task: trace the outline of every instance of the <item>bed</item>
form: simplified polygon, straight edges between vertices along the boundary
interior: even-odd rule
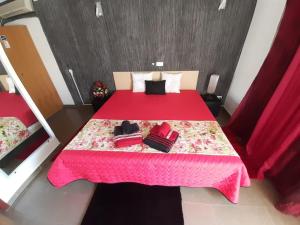
[[[118,73],[115,77],[116,91],[113,95],[64,149],[58,156],[49,170],[48,179],[55,187],[59,188],[75,180],[84,179],[98,183],[136,182],[149,185],[201,187],[210,187],[218,189],[229,200],[234,203],[238,202],[240,186],[250,186],[250,181],[247,171],[242,161],[234,150],[197,91],[195,75],[183,76],[183,90],[180,94],[152,95],[147,95],[143,93],[134,93],[130,90],[130,75]],[[166,121],[179,132],[180,136],[170,153],[162,153],[143,145],[120,149],[115,149],[111,143],[111,136],[113,127],[125,119],[138,123],[142,129],[144,137],[152,125]],[[118,76],[122,78],[122,82],[118,81]]]
[[[5,92],[0,92],[0,105],[5,107],[0,107],[0,160],[6,156],[19,145],[25,140],[41,128],[41,124],[40,124],[31,110],[21,95],[4,91]]]

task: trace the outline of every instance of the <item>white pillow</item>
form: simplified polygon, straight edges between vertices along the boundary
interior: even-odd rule
[[[145,80],[152,80],[152,72],[132,72],[133,89],[133,92],[145,92]]]
[[[8,89],[9,93],[16,93],[15,86],[13,81],[11,77],[7,77],[6,80],[8,85]]]
[[[182,74],[180,73],[172,73],[162,72],[162,80],[166,80],[166,84],[165,87],[166,93],[180,93],[181,80]]]

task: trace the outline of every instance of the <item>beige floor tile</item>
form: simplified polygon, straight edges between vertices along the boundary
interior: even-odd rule
[[[241,187],[240,190],[239,202],[238,205],[249,205],[258,206],[273,205],[277,198],[276,193],[271,185],[267,181],[263,181],[251,180],[252,183],[250,187]],[[182,195],[182,199],[188,201],[193,202],[206,203],[211,204],[232,205],[232,203],[227,200],[218,190],[211,188],[194,188],[182,187],[181,190]]]
[[[213,208],[215,212],[217,223],[220,225],[274,225],[266,208],[262,206],[246,206],[236,205],[228,206],[222,205],[224,206],[218,205],[220,206],[213,206]]]
[[[260,180],[252,180],[252,183],[255,190],[255,196],[256,196],[264,200],[264,204],[267,205],[271,205],[273,206],[276,201],[277,203],[278,197],[278,195],[276,191],[272,185],[268,180],[258,181]]]
[[[297,218],[289,215],[284,214],[279,211],[273,206],[269,206],[267,209],[270,215],[272,220],[275,225],[300,225],[300,217]]]
[[[12,208],[8,210],[7,215],[14,219],[16,224],[29,225],[78,225],[84,215],[90,199],[95,189],[95,185],[89,182],[81,180],[72,183],[60,189],[57,189],[52,186],[47,179],[47,174],[49,166],[48,165],[28,187],[25,191],[22,196],[19,197]]]
[[[240,193],[239,204],[244,205],[249,205],[264,206],[272,204],[277,201],[277,195],[274,189],[270,184],[268,181],[265,181],[251,180],[251,186],[247,188],[242,188],[240,189]]]
[[[218,225],[214,211],[210,205],[200,203],[190,202],[182,202],[183,213],[184,217],[184,224],[187,225]]]
[[[183,201],[185,201],[197,203],[218,204],[223,204],[227,205],[232,204],[224,197],[222,193],[221,194],[218,190],[211,188],[195,188],[181,187],[181,192]]]

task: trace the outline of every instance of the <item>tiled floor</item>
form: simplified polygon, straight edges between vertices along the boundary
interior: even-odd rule
[[[15,203],[12,208],[7,211],[6,215],[13,220],[15,225],[75,225],[80,224],[95,188],[95,185],[86,181],[78,181],[68,185],[65,187],[60,189],[56,189],[51,185],[47,179],[47,173],[51,163],[49,162],[35,180],[34,180],[23,194]]]
[[[182,202],[185,225],[257,225],[300,225],[300,220],[280,213],[274,208],[273,204],[276,200],[276,194],[270,184],[266,181],[260,181],[252,180],[252,185],[248,188],[242,188],[240,194],[240,200],[238,204],[232,204],[220,193],[214,189],[206,188],[181,188],[182,198]],[[9,210],[0,215],[0,225],[14,224],[18,225],[79,225],[95,189],[95,185],[86,181],[76,181],[60,189],[56,189],[47,181],[47,172],[52,162],[48,162],[38,176],[29,186],[26,190]]]
[[[295,225],[300,225],[300,219],[285,215],[276,210],[273,205],[277,197],[271,185],[266,181],[262,181],[252,180],[252,185],[248,188],[241,188],[240,195],[240,199],[238,204],[232,204],[228,201],[217,191],[213,189],[203,188],[181,188],[183,203],[182,201],[185,223],[185,225],[197,225],[201,224],[218,225]]]
[[[181,188],[183,209],[185,225],[261,225],[300,225],[300,220],[280,213],[273,207],[273,203],[276,199],[276,195],[268,182],[264,182],[252,180],[252,186],[249,188],[242,188],[240,194],[240,200],[238,204],[232,204],[220,193],[214,189],[204,188]],[[48,164],[34,181],[17,201],[13,207],[4,214],[18,225],[76,225],[80,224],[93,193],[95,185],[86,181],[77,181],[61,189],[56,189],[50,185],[47,179],[47,172],[50,164]]]

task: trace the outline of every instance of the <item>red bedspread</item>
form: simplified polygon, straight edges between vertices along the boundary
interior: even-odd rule
[[[212,187],[217,189],[223,193],[232,203],[237,203],[238,199],[240,186],[249,186],[250,182],[247,171],[243,163],[238,156],[186,154],[145,153],[104,151],[78,150],[69,149],[62,151],[53,164],[48,174],[48,178],[55,187],[61,187],[72,181],[79,179],[86,179],[93,182],[115,183],[120,182],[135,182],[152,185],[203,187]],[[146,95],[143,93],[133,93],[130,91],[117,91],[105,105],[94,115],[93,119],[138,120],[194,120],[198,121],[211,120],[215,120],[199,95],[196,91],[183,91],[179,94],[169,94],[160,96]]]
[[[143,93],[134,93],[131,91],[117,91],[110,99],[92,118],[105,119],[111,119],[146,120],[216,120],[210,112],[205,103],[196,91],[183,91],[179,94],[153,95],[147,95]]]
[[[22,121],[25,126],[28,127],[37,122],[37,120],[35,116],[21,95],[19,95],[12,93],[4,92],[0,92],[0,117],[15,117]]]

